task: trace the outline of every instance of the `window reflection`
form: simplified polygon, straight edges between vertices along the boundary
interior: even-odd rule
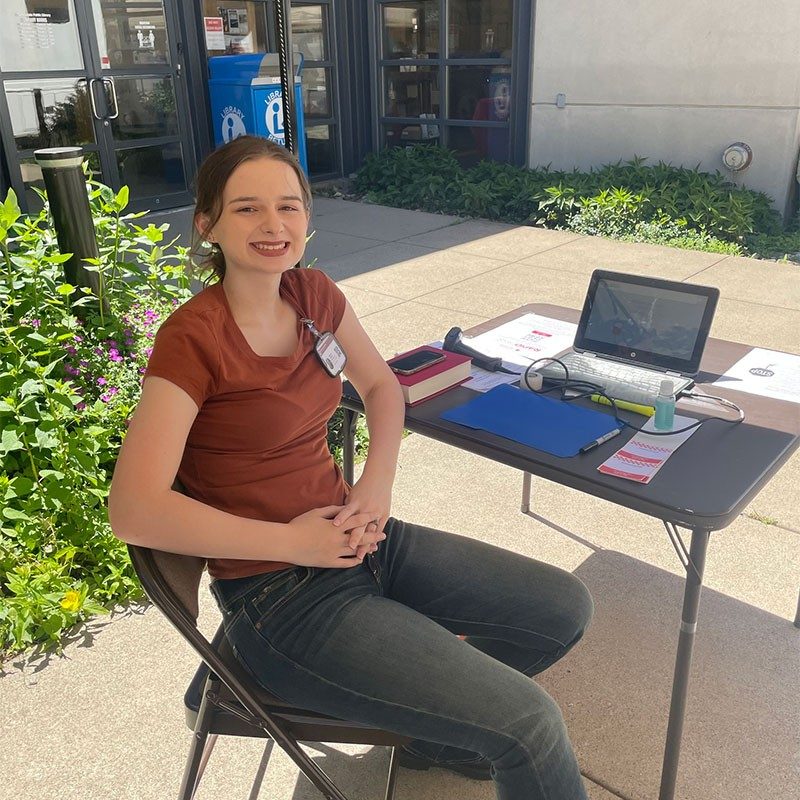
[[[302,81],[304,93],[304,112],[307,117],[330,117],[331,109],[328,90],[329,81],[328,77],[329,69],[321,68],[304,68],[302,75]]]
[[[2,0],[3,17],[0,26],[0,69],[7,71],[34,71],[46,68],[52,70],[69,70],[82,69],[84,65],[79,39],[73,0]]]
[[[510,84],[511,78],[509,66],[449,67],[449,119],[470,119],[501,122],[509,122],[511,107]]]
[[[206,33],[206,51],[209,56],[215,55],[264,52],[269,49],[267,45],[266,14],[266,3],[249,0],[203,0],[202,12],[204,17],[221,18],[221,34]]]
[[[510,58],[512,45],[512,0],[448,0],[448,55],[453,58],[475,58],[498,57]]]
[[[439,113],[440,100],[439,83],[439,67],[410,66],[394,66],[384,68],[384,94],[386,101],[385,116],[407,117],[429,115],[436,117]]]
[[[112,121],[112,130],[116,139],[131,139],[147,137],[178,135],[178,122],[176,113],[174,88],[170,77],[160,78],[128,78],[116,77],[115,82],[119,116]]]
[[[338,160],[336,156],[332,126],[322,125],[306,127],[306,141],[309,171],[312,174],[323,174],[336,172]]]
[[[84,79],[67,78],[9,81],[4,82],[14,138],[18,150],[58,146],[79,145],[94,142],[94,137],[87,83]]]
[[[505,127],[457,127],[453,126],[448,129],[448,148],[455,151],[459,162],[465,167],[470,167],[482,160],[489,160],[501,162],[507,162],[509,158],[509,129]]]
[[[164,9],[162,0],[93,0],[95,21],[102,64],[104,68],[128,67],[149,64],[166,64],[170,62]]]
[[[411,58],[437,58],[439,54],[439,0],[414,0],[410,2],[386,3],[383,7],[383,58],[388,59]]]
[[[291,7],[291,32],[293,49],[302,53],[305,59],[311,61],[321,61],[327,59],[325,30],[326,14],[326,9],[319,5],[304,5]]]
[[[180,143],[118,150],[116,154],[121,184],[129,186],[132,198],[152,197],[186,190],[186,185]]]

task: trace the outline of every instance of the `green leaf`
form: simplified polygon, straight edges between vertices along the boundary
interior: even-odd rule
[[[26,514],[20,510],[9,507],[4,507],[2,510],[2,514],[4,518],[11,520],[15,519],[18,520],[31,521],[31,518]]]
[[[24,447],[24,443],[19,437],[16,431],[11,429],[5,429],[0,436],[0,453],[6,453],[25,448]]]
[[[56,292],[60,295],[68,295],[73,293],[76,289],[76,287],[70,284],[66,283],[61,285],[56,288]]]
[[[129,199],[129,187],[124,184],[117,193],[114,201],[116,206],[119,211],[123,210],[127,207]]]

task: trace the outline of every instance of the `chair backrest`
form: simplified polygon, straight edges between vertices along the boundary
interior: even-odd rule
[[[204,558],[161,551],[133,545],[129,545],[128,549],[135,569],[146,593],[157,607],[171,619],[176,607],[186,616],[187,620],[196,623],[199,613],[198,593],[201,577],[207,561]],[[165,602],[171,604],[169,609],[164,607]]]

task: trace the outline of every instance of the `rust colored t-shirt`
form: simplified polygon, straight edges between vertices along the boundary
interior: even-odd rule
[[[310,509],[344,502],[347,486],[327,447],[327,422],[341,399],[341,380],[329,376],[315,355],[313,335],[298,321],[299,340],[295,353],[286,357],[260,357],[252,351],[233,317],[221,284],[211,285],[185,303],[164,322],[157,334],[146,374],[167,379],[188,393],[200,409],[189,433],[178,476],[191,497],[221,510],[246,518],[283,523]],[[302,316],[313,320],[318,331],[337,330],[347,303],[339,288],[322,272],[311,269],[291,269],[281,276],[280,295]],[[245,577],[290,566],[282,562],[209,559],[209,572],[217,578]]]

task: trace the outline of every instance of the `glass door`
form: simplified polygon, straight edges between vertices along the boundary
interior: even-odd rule
[[[89,32],[93,72],[89,87],[92,113],[102,132],[101,141],[104,170],[113,186],[128,185],[133,206],[153,209],[189,203],[187,164],[191,151],[184,123],[189,117],[175,32],[176,28],[172,0],[84,0],[90,7],[93,25]]]
[[[188,190],[189,169],[193,163],[186,124],[188,109],[182,77],[173,0],[3,0],[9,14],[0,30],[0,77],[3,86],[0,101],[0,128],[14,187],[28,210],[39,205],[33,187],[42,187],[41,173],[33,157],[33,150],[44,147],[82,145],[96,177],[116,189],[129,185],[132,209],[161,209],[191,202]]]

